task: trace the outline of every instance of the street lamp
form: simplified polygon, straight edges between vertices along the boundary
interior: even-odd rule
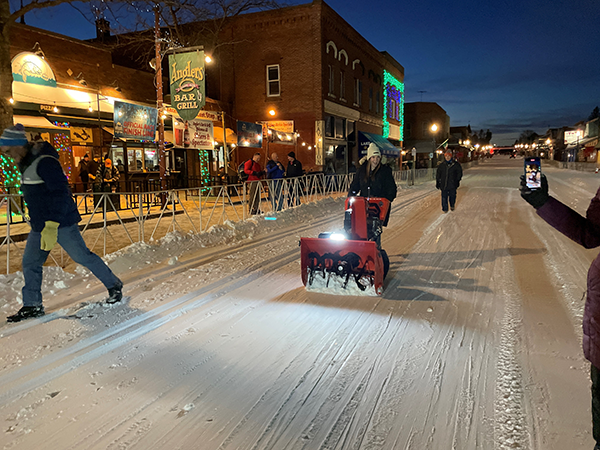
[[[438,125],[434,123],[434,124],[431,125],[430,129],[432,133],[432,137],[433,151],[434,152],[431,154],[435,156],[436,160],[436,165],[437,163],[437,157],[438,159],[436,152],[436,142],[435,137],[438,130]],[[433,157],[432,155],[431,161],[431,166],[433,169]]]

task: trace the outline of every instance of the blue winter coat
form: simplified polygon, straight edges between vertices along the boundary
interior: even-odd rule
[[[269,179],[282,179],[285,174],[285,171],[279,167],[279,166],[275,161],[271,160],[269,160],[266,165],[267,177]]]
[[[58,154],[54,148],[46,142],[28,144],[28,152],[19,164],[19,169],[22,174],[22,183],[21,187],[30,218],[30,224],[33,231],[40,232],[44,227],[46,221],[53,221],[58,223],[62,226],[68,226],[78,223],[81,219],[71,192],[67,178],[60,163]]]

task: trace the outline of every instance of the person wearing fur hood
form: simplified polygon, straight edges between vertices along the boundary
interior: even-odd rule
[[[349,191],[349,196],[376,197],[386,198],[391,202],[396,198],[397,192],[397,187],[390,167],[382,164],[382,158],[380,150],[375,144],[371,143],[368,148],[366,160],[362,162],[355,175]],[[383,225],[387,225],[388,217]]]

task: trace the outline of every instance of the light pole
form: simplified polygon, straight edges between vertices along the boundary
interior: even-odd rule
[[[431,125],[430,129],[432,133],[432,139],[433,149],[431,161],[431,168],[433,168],[433,157],[435,157],[436,159],[436,164],[437,162],[436,142],[435,138],[438,130],[438,125],[435,123]]]
[[[163,104],[163,90],[162,69],[161,46],[160,30],[159,21],[160,17],[159,12],[159,7],[157,4],[154,9],[155,13],[155,41],[156,81],[157,103],[157,107],[159,115],[158,134],[159,169],[159,175],[161,191],[164,192],[167,186],[165,175],[165,154],[164,133]]]

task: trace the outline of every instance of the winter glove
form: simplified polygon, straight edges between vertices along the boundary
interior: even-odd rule
[[[57,243],[57,239],[59,223],[52,221],[46,221],[44,229],[41,232],[41,237],[40,248],[45,251],[51,251],[56,244]]]
[[[262,172],[253,171],[252,174],[253,176],[260,177],[261,173]]]
[[[548,183],[546,178],[544,174],[541,174],[541,188],[532,190],[527,186],[526,182],[525,175],[521,175],[520,180],[520,187],[521,197],[524,199],[536,209],[538,209],[544,205],[548,201],[549,197],[548,190]]]

